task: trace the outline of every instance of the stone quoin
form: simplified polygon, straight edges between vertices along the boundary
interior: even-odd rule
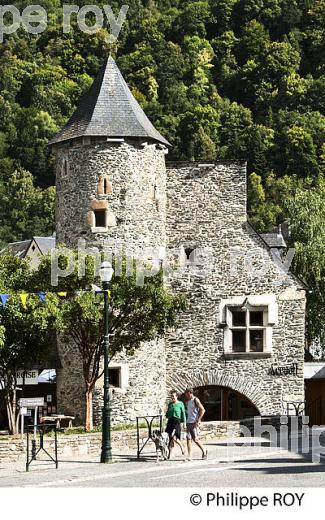
[[[166,163],[169,144],[150,122],[131,93],[112,57],[106,61],[94,83],[67,124],[51,141],[56,164],[57,192],[56,226],[58,243],[76,247],[80,238],[85,239],[88,247],[101,247],[106,240],[114,247],[133,253],[149,247],[184,251],[185,264],[168,278],[168,283],[176,291],[185,291],[189,298],[189,309],[180,316],[176,329],[168,331],[165,338],[145,344],[131,357],[117,355],[111,363],[113,381],[112,418],[115,423],[133,422],[136,416],[157,414],[164,410],[169,390],[173,388],[182,393],[187,386],[192,386],[205,405],[207,420],[236,420],[258,414],[267,415],[281,414],[290,402],[304,401],[304,376],[305,286],[292,273],[285,270],[271,247],[250,225],[247,219],[246,163],[238,160],[209,163]],[[59,343],[59,351],[62,368],[58,370],[57,383],[58,409],[63,413],[84,416],[83,381],[80,362],[71,345]],[[100,422],[102,401],[102,381],[98,381],[94,397],[94,419]],[[292,367],[296,370],[275,371],[273,367]]]

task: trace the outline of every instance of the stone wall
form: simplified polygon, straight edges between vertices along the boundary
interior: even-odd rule
[[[95,247],[108,250],[119,255],[127,255],[136,258],[144,255],[151,256],[154,247],[156,254],[166,243],[165,229],[166,215],[166,183],[165,150],[153,143],[137,139],[120,142],[108,142],[104,139],[94,138],[86,141],[78,140],[56,147],[57,206],[56,210],[57,242],[76,247],[79,239],[84,239],[87,248]],[[157,414],[163,405],[166,393],[165,384],[165,365],[164,340],[143,345],[131,359],[121,354],[115,358],[114,362],[129,363],[129,382],[126,390],[114,395],[112,400],[114,422],[132,422],[136,415]],[[63,369],[58,370],[57,386],[58,408],[59,413],[76,415],[83,421],[85,414],[83,374],[79,355],[75,346],[59,342],[58,348]],[[92,208],[107,207],[110,216],[107,229],[99,231],[92,228],[93,220],[90,216]],[[95,423],[100,422],[102,401],[102,381],[98,381],[95,391],[94,408]],[[109,188],[104,195],[103,181],[105,177]]]
[[[0,464],[8,463],[12,463],[22,459],[25,455],[25,445],[19,440],[12,439],[8,441],[0,440]]]
[[[279,434],[282,426],[284,432],[288,431],[288,435],[295,435],[302,432],[304,428],[308,431],[309,426],[308,422],[309,418],[303,415],[297,416],[276,416],[265,416],[246,419],[240,421],[241,425],[246,434],[245,428],[250,431],[252,436],[260,437],[260,436],[264,437],[270,435],[270,425]]]
[[[95,433],[91,434],[71,435],[58,435],[58,458],[63,460],[67,457],[80,457],[88,455],[95,455],[100,453],[102,440],[101,433]],[[200,438],[203,442],[215,439],[220,439],[240,437],[240,425],[239,421],[233,421],[231,422],[222,422],[202,423]],[[25,442],[15,439],[11,439],[7,441],[0,441],[0,463],[4,464],[24,460],[26,456],[25,449]],[[131,451],[135,456],[137,448],[137,434],[136,430],[125,430],[123,431],[112,431],[111,438],[113,451]],[[54,437],[45,437],[44,446],[50,453],[54,452]],[[147,429],[140,429],[140,446],[147,439]],[[149,443],[145,449],[146,453],[154,453],[155,449],[153,444]]]
[[[74,343],[68,344],[62,341],[58,337],[57,345],[60,358],[61,367],[56,370],[57,413],[75,417],[74,424],[78,425],[83,423],[85,416],[85,389],[82,364],[77,346]]]
[[[233,162],[200,167],[196,164],[172,166],[167,170],[167,234],[169,248],[181,247],[199,250],[196,260],[196,265],[190,264],[178,270],[170,280],[171,287],[186,293],[189,298],[189,309],[181,316],[177,328],[169,333],[166,345],[167,367],[167,387],[182,391],[188,386],[220,385],[234,389],[250,399],[261,414],[278,414],[283,412],[283,402],[304,400],[303,364],[304,358],[305,294],[302,284],[290,273],[286,274],[272,256],[267,246],[247,222],[246,211],[246,164]],[[225,329],[220,322],[220,307],[223,302],[237,297],[244,302],[245,298],[270,298],[275,296],[277,311],[277,321],[272,327],[272,350],[262,353],[226,354],[224,338]],[[290,366],[293,362],[298,365],[297,374],[282,376],[271,375],[271,366]]]
[[[161,414],[164,410],[166,391],[166,364],[164,340],[157,340],[144,345],[131,357],[120,355],[114,356],[114,364],[127,363],[129,374],[127,388],[113,390],[111,395],[112,419],[112,423],[123,423],[134,422],[137,416],[150,416]],[[97,386],[96,395],[94,401],[94,418],[96,424],[100,424],[102,419],[102,397],[103,379],[99,379]]]
[[[97,138],[86,144],[81,140],[74,140],[71,144],[59,146],[56,150],[56,162],[57,208],[56,212],[57,234],[57,242],[76,247],[79,239],[84,238],[89,246],[100,246],[106,239],[111,249],[122,247],[123,251],[138,252],[147,247],[165,246],[166,186],[165,151],[157,148],[155,144],[146,144],[139,140],[130,140],[119,143],[108,142]],[[109,210],[116,218],[116,225],[109,224],[108,229],[97,233],[91,230],[88,214],[94,201],[107,201]],[[100,180],[103,176],[108,177],[113,192],[105,195],[99,190]],[[64,160],[68,160],[68,172],[62,165]]]
[[[155,248],[156,254],[160,246],[166,245],[172,257],[178,250],[196,251],[194,261],[176,270],[165,282],[174,290],[183,292],[188,296],[189,308],[180,318],[176,329],[168,332],[166,352],[164,340],[144,346],[131,358],[120,355],[113,361],[129,365],[129,380],[127,386],[115,392],[112,401],[113,410],[112,417],[115,422],[132,422],[136,415],[158,414],[164,407],[168,390],[175,388],[182,392],[187,385],[195,386],[219,385],[233,389],[250,399],[261,414],[282,414],[285,401],[304,401],[303,361],[304,356],[305,302],[304,286],[291,274],[285,272],[262,239],[247,222],[246,163],[233,161],[201,166],[197,163],[169,165],[166,178],[164,151],[151,144],[143,147],[141,142],[128,140],[122,143],[91,141],[89,145],[76,141],[73,146],[62,146],[57,149],[57,233],[59,242],[76,245],[78,238],[86,238],[88,246],[102,246],[107,238],[111,247],[136,254],[148,247]],[[273,298],[277,316],[269,331],[272,337],[271,346],[267,352],[235,355],[225,351],[225,329],[220,317],[226,301],[238,299],[255,298]],[[59,348],[63,368],[58,375],[58,408],[60,412],[84,415],[82,377],[76,356],[71,345],[65,346],[61,344]],[[89,222],[89,212],[94,202],[105,200],[114,218],[105,233],[92,231]],[[94,409],[96,423],[101,420],[102,384],[100,380],[95,391]],[[273,366],[289,366],[297,363],[297,373],[278,376],[271,374]],[[104,196],[98,184],[103,176],[108,176],[113,191]],[[66,156],[69,165],[68,172],[60,165]]]

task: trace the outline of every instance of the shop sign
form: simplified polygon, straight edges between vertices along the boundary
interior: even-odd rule
[[[271,376],[297,376],[298,374],[298,365],[299,364],[295,363],[294,364],[285,366],[278,366],[272,365],[269,372]]]
[[[17,385],[24,385],[22,384],[29,385],[37,385],[38,383],[38,370],[29,370],[23,371],[25,370],[18,370],[16,374]]]

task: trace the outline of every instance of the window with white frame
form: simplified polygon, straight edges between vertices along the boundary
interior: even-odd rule
[[[233,355],[268,354],[272,353],[273,332],[273,328],[278,322],[278,307],[275,294],[264,294],[260,295],[238,296],[225,300],[221,300],[219,310],[219,325],[224,331],[224,353]]]
[[[120,390],[122,391],[127,389],[129,382],[129,372],[128,365],[123,363],[121,364],[117,363],[109,363],[109,382],[110,386],[115,388],[118,392]]]
[[[99,209],[101,210],[96,210],[94,211],[95,221],[95,227],[98,228],[106,228],[106,210],[104,209]]]
[[[229,311],[230,316],[229,325],[231,336],[232,352],[264,352],[266,345],[267,315],[267,307],[261,307],[259,308],[230,308]]]

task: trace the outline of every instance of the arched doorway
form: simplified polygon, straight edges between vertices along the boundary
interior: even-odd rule
[[[206,411],[203,420],[206,421],[238,420],[255,416],[260,415],[259,412],[252,402],[243,395],[227,387],[210,385],[212,386],[208,386],[196,387],[194,390],[194,395],[198,397],[202,403]]]

